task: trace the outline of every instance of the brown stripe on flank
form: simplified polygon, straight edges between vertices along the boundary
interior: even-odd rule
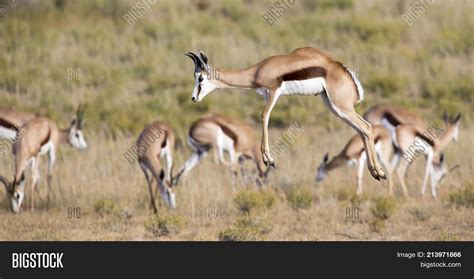
[[[396,126],[400,125],[401,123],[393,114],[389,113],[385,113],[383,116],[383,118],[387,119],[387,120],[391,125]]]
[[[422,133],[416,132],[416,136],[417,136],[428,143],[431,147],[434,147],[435,143],[434,142],[432,138],[431,140],[431,138],[424,135]]]
[[[17,133],[19,130],[19,126],[16,125],[7,121],[7,120],[0,118],[0,126],[2,127],[6,127],[4,128],[15,130]]]
[[[287,73],[281,76],[282,81],[300,80],[304,80],[313,78],[322,77],[326,77],[327,73],[326,69],[325,69],[321,67],[310,67],[301,69],[288,73]]]
[[[40,147],[40,148],[46,144],[50,141],[51,130],[49,129],[48,128],[48,133],[46,138],[41,142]]]

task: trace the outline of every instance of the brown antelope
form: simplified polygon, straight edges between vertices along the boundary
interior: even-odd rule
[[[436,170],[433,166],[433,160],[436,155],[445,149],[451,140],[457,141],[459,137],[459,128],[461,116],[460,112],[451,122],[446,112],[443,117],[445,124],[445,128],[441,135],[429,136],[426,131],[420,130],[416,125],[401,125],[396,128],[396,146],[399,150],[397,156],[395,165],[401,164],[396,167],[398,179],[399,179],[405,195],[407,195],[406,185],[404,181],[407,168],[414,159],[421,154],[425,155],[426,159],[425,171],[420,194],[424,197],[429,175],[431,179],[431,191],[433,198],[437,197],[436,189],[438,180],[446,175],[446,173],[442,174],[436,173]],[[459,166],[455,166],[448,171],[451,171]],[[402,155],[404,160],[399,159]],[[439,160],[442,162],[445,160]]]
[[[309,47],[295,49],[291,54],[272,56],[267,58],[257,64],[242,70],[229,70],[219,69],[219,77],[213,78],[211,73],[216,72],[208,63],[208,59],[203,52],[195,53],[189,52],[185,54],[194,61],[195,67],[194,72],[195,84],[192,96],[192,101],[199,102],[215,88],[231,88],[254,89],[260,94],[265,96],[267,101],[262,114],[262,136],[261,151],[263,160],[266,165],[274,166],[275,162],[270,152],[268,138],[268,124],[270,115],[280,96],[285,95],[321,95],[326,106],[335,114],[357,131],[363,141],[367,155],[368,168],[375,179],[386,178],[376,155],[371,125],[355,112],[354,105],[363,100],[364,90],[353,72],[318,49]]]
[[[357,178],[357,189],[356,194],[358,195],[362,194],[362,180],[366,158],[366,154],[364,151],[365,147],[361,139],[358,135],[354,135],[340,152],[330,160],[327,152],[317,170],[316,179],[317,182],[321,182],[329,172],[345,165],[358,165]],[[383,125],[373,125],[372,129],[375,140],[375,148],[379,159],[385,169],[389,173],[388,177],[389,189],[390,194],[392,194],[392,181],[390,173],[390,158],[392,151],[392,143],[389,131]]]
[[[151,200],[150,199],[150,204],[155,214],[157,213],[157,208],[155,203],[155,199],[158,188],[160,189],[160,194],[166,205],[172,208],[176,208],[176,200],[174,188],[176,184],[177,180],[173,179],[172,175],[173,161],[173,156],[175,141],[175,137],[173,132],[169,126],[163,122],[159,121],[155,121],[149,125],[142,131],[137,140],[136,143],[138,154],[138,162],[145,176],[147,182]],[[166,163],[166,174],[162,169],[160,161],[161,157],[165,157]],[[153,179],[156,179],[157,187],[153,194]]]
[[[356,194],[358,195],[362,194],[362,181],[364,170],[365,159],[364,146],[359,137],[355,134],[349,141],[340,153],[329,160],[328,154],[326,153],[317,171],[316,180],[317,182],[321,182],[329,172],[347,164],[350,165],[358,165],[357,178],[357,189]],[[390,163],[389,159],[391,155],[393,148],[391,137],[388,130],[383,125],[374,125],[373,129],[375,140],[375,147],[378,156],[388,174],[389,194],[393,195],[393,185],[392,174],[394,171],[398,160],[394,160]],[[448,169],[444,161],[444,154],[441,153],[439,162],[432,161],[431,182],[436,185],[454,168]],[[403,188],[405,196],[407,193],[406,188]]]
[[[218,163],[227,166],[234,167],[238,162],[242,164],[247,159],[252,160],[255,164],[258,171],[259,177],[262,180],[267,177],[269,169],[265,167],[262,159],[261,152],[257,144],[257,139],[254,130],[250,125],[225,116],[217,115],[209,115],[199,119],[193,123],[189,131],[188,138],[188,143],[193,151],[193,153],[183,166],[178,175],[179,176],[190,171],[194,167],[205,157],[211,148],[214,148]],[[224,152],[228,153],[230,158],[230,162],[226,162],[224,158]]]
[[[20,111],[15,109],[9,108],[0,108],[0,139],[15,140],[21,127],[31,120],[37,116],[32,113]]]
[[[56,124],[51,120],[45,117],[38,117],[34,118],[25,124],[22,128],[22,135],[16,139],[13,150],[15,157],[15,171],[13,181],[9,182],[2,176],[0,180],[5,186],[12,203],[13,211],[19,213],[24,198],[25,178],[25,173],[27,166],[31,167],[32,171],[31,211],[34,211],[34,194],[40,177],[39,170],[40,155],[48,154],[48,174],[47,178],[48,190],[48,205],[51,185],[52,172],[56,157],[56,150],[61,143],[68,143],[73,147],[81,150],[87,148],[87,144],[82,133],[84,106],[80,106],[75,117],[71,123],[69,128],[63,130],[59,130]]]

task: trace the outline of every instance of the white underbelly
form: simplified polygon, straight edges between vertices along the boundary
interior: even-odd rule
[[[321,77],[317,77],[319,78],[315,78],[304,80],[285,81],[281,83],[280,90],[282,95],[316,95],[321,93],[325,91],[326,84],[325,83],[325,79]]]
[[[17,132],[13,129],[11,129],[0,126],[0,139],[5,139],[14,140],[16,138]]]

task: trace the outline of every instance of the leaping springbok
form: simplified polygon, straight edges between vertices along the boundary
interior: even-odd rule
[[[201,118],[194,122],[189,130],[188,139],[188,143],[193,151],[193,153],[183,166],[178,175],[178,177],[188,172],[200,162],[213,147],[217,155],[218,163],[227,166],[234,167],[238,162],[241,163],[247,159],[251,160],[255,163],[259,176],[260,180],[264,180],[267,176],[270,169],[265,167],[262,159],[261,152],[257,144],[257,139],[254,130],[250,125],[225,116],[217,115],[209,115]],[[224,152],[228,152],[231,162],[227,162],[224,158]]]
[[[173,132],[169,126],[163,122],[159,121],[155,121],[146,127],[140,134],[136,142],[139,164],[145,176],[147,182],[151,200],[150,199],[150,204],[155,214],[157,213],[157,208],[155,203],[155,199],[158,188],[160,189],[160,194],[166,205],[172,208],[176,208],[176,198],[174,188],[176,184],[177,180],[173,179],[172,175],[173,161],[173,155],[175,143],[175,137]],[[164,156],[166,160],[166,173],[162,170],[160,160]],[[156,179],[157,187],[153,194],[153,179]]]
[[[219,69],[219,77],[212,75],[215,71],[208,63],[208,59],[203,52],[195,53],[189,52],[185,54],[192,59],[195,65],[194,74],[195,84],[192,96],[192,101],[199,102],[215,88],[231,88],[254,89],[260,94],[265,96],[267,102],[262,113],[262,137],[261,150],[263,161],[266,165],[274,166],[275,161],[270,152],[268,138],[268,126],[270,115],[280,96],[285,95],[321,95],[325,104],[333,113],[355,129],[362,139],[366,150],[368,167],[373,177],[379,180],[386,177],[376,155],[374,144],[374,138],[371,125],[355,112],[354,105],[363,100],[364,91],[359,81],[353,72],[318,49],[309,47],[295,49],[291,54],[272,56],[246,69],[240,70],[229,70]]]
[[[434,173],[433,162],[434,157],[445,149],[451,140],[457,141],[459,137],[459,128],[461,116],[460,112],[451,122],[446,112],[444,113],[443,119],[445,123],[445,128],[442,134],[435,137],[427,135],[426,131],[420,129],[414,125],[401,125],[396,128],[396,145],[399,150],[396,156],[396,165],[400,164],[397,168],[397,174],[405,194],[407,195],[406,185],[404,180],[407,168],[411,162],[420,154],[425,155],[426,159],[425,171],[421,189],[421,195],[424,196],[429,176],[431,177],[431,189],[432,195],[435,199],[437,195],[436,189],[437,185],[436,178],[439,174]],[[458,167],[457,165],[449,169],[450,171]],[[400,159],[401,156],[405,159]],[[444,175],[438,178],[441,179]]]
[[[45,117],[38,117],[34,118],[21,127],[22,131],[21,136],[16,139],[13,150],[15,157],[15,171],[13,181],[9,182],[6,178],[0,176],[0,180],[5,186],[12,203],[12,208],[15,213],[19,213],[24,198],[25,178],[26,167],[31,166],[32,172],[31,210],[34,211],[34,194],[40,177],[39,170],[40,155],[48,154],[48,174],[47,178],[48,190],[48,205],[50,195],[52,172],[56,157],[56,150],[61,143],[68,143],[73,147],[81,150],[87,148],[87,144],[82,133],[84,106],[80,106],[75,117],[71,123],[69,128],[63,130],[59,130],[55,122]]]

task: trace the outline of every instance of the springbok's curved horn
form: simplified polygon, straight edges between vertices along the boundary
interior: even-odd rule
[[[182,168],[179,173],[175,176],[174,175],[174,178],[172,174],[171,181],[172,186],[177,186],[179,182],[180,178],[184,172],[185,168]]]
[[[80,104],[78,108],[76,113],[77,125],[78,129],[82,129],[83,125],[84,113],[85,107],[86,109],[86,104]]]
[[[201,72],[203,68],[201,64],[201,60],[199,56],[191,52],[187,52],[185,55],[191,58],[193,61],[195,65],[195,72]]]

